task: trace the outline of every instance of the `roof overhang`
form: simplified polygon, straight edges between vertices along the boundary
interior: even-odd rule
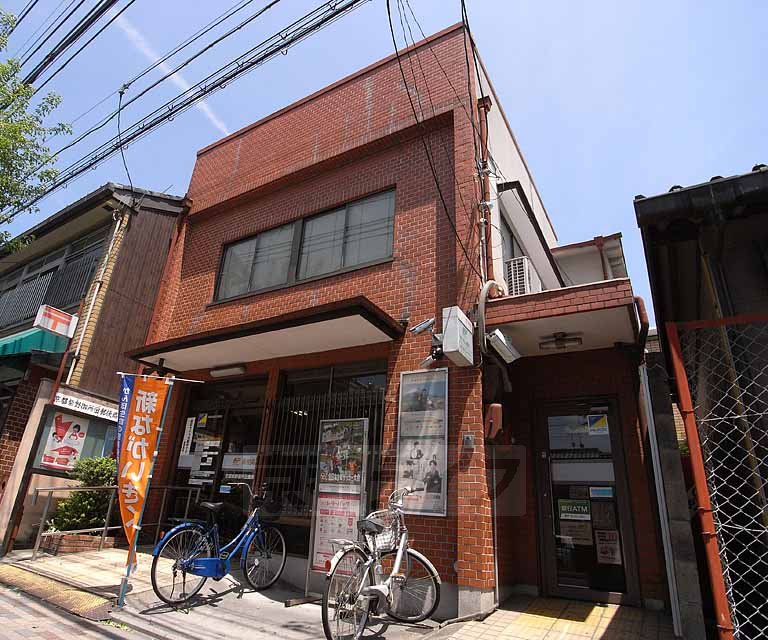
[[[178,372],[228,367],[232,365],[376,344],[402,337],[405,327],[363,296],[353,298],[239,325],[191,335],[153,344],[128,352],[128,356],[142,363],[166,368]]]
[[[628,279],[616,279],[522,296],[499,298],[488,303],[486,324],[488,331],[500,329],[509,343],[523,356],[541,356],[569,352],[610,348],[620,345],[634,346],[638,343],[639,325],[633,294]],[[561,348],[543,348],[542,343],[551,342],[552,336],[562,333],[579,340],[581,344],[569,344]]]

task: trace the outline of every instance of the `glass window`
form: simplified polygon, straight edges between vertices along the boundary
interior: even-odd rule
[[[243,294],[248,292],[251,272],[258,238],[252,238],[227,247],[219,284],[218,298],[224,299]]]
[[[500,229],[502,240],[502,257],[504,261],[523,256],[524,254],[509,225],[506,221],[504,215],[502,215]]]
[[[260,234],[256,237],[256,248],[250,282],[250,290],[254,291],[286,283],[288,278],[292,244],[293,240],[294,224],[279,227]]]
[[[334,367],[332,390],[336,392],[361,391],[373,391],[384,390],[386,382],[387,361],[375,361],[373,362],[359,363]]]
[[[394,214],[394,200],[392,192],[388,192],[360,201],[349,206],[345,236],[344,259],[344,267],[360,264],[387,257],[392,254],[392,249]]]
[[[298,278],[303,279],[321,275],[339,270],[342,265],[342,247],[344,235],[345,209],[340,209],[313,217],[305,221],[303,239],[300,253]]]

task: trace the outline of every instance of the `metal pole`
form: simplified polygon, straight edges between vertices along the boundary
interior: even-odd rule
[[[42,515],[34,548],[32,557],[32,561],[36,560],[38,553],[48,513],[52,499],[52,491],[49,489],[48,494]]]
[[[164,512],[166,505],[168,488],[163,486],[163,497],[161,502],[161,506],[158,519],[154,541],[155,546],[159,538],[160,528],[163,520]]]
[[[674,322],[667,322],[666,327],[672,364],[678,392],[679,406],[684,424],[689,447],[694,484],[698,506],[697,513],[699,517],[715,611],[717,622],[718,636],[719,640],[733,640],[734,630],[731,618],[715,527],[710,496],[707,484],[702,451],[694,415],[693,404],[683,361],[677,327]]]
[[[127,592],[133,559],[135,559],[137,545],[146,506],[148,501],[146,497],[144,501],[136,528],[136,534],[129,550],[128,562],[126,568],[126,573],[121,582],[120,591],[117,606],[121,608],[125,605],[125,597]],[[153,454],[145,495],[148,497],[149,489],[153,475],[166,418],[171,399],[173,388],[173,379],[170,379],[168,393],[166,397],[160,424],[158,428],[158,435],[155,450]]]
[[[108,530],[115,497],[117,493],[117,489],[110,492],[110,498],[106,515],[104,526],[98,548],[100,552],[103,548],[103,547]]]

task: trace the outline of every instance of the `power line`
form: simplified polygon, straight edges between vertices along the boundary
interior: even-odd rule
[[[20,13],[13,27],[9,30],[8,35],[10,36],[26,17],[35,6],[39,0],[30,0],[23,8]]]
[[[117,0],[103,0],[98,5],[93,8],[84,16],[80,20],[37,65],[24,79],[25,84],[31,84],[60,56],[89,30],[95,24],[100,20],[103,15],[117,3]]]
[[[11,57],[17,58],[20,51],[23,57],[37,42],[35,38],[44,27],[43,35],[47,32],[56,21],[74,2],[76,0],[71,0],[68,6],[54,19],[54,16],[59,9],[67,0],[61,0],[58,4],[48,15],[45,19],[26,39],[21,45],[17,47]],[[47,27],[48,23],[53,17],[54,21]],[[25,49],[30,41],[34,43]]]
[[[79,48],[63,63],[41,84],[37,88],[35,93],[39,92],[44,87],[57,75],[76,57],[88,46],[135,2],[137,0],[129,0],[129,2],[121,9],[104,25]]]
[[[438,176],[423,133],[420,136],[425,153],[444,211],[446,217],[469,265],[483,281],[483,276],[474,264],[459,234],[455,224],[452,218],[440,185]],[[386,0],[386,4],[389,26],[398,66],[402,77],[407,97],[417,124],[423,129],[424,125],[419,119],[413,100],[408,89],[408,84],[407,80],[398,49],[391,13],[390,0]]]
[[[62,27],[77,10],[84,4],[85,0],[79,0],[74,8],[62,19],[58,23],[53,29],[30,53],[26,53],[21,62],[22,66],[26,64],[58,30]],[[60,16],[68,10],[72,6],[71,2],[64,10]]]
[[[229,83],[304,40],[317,31],[329,25],[369,0],[329,0],[222,67],[127,128],[119,140],[113,138],[99,146],[89,154],[69,165],[43,193],[7,215],[13,217],[46,196],[118,152],[123,147],[143,137],[161,125],[187,110],[209,95],[221,89]]]

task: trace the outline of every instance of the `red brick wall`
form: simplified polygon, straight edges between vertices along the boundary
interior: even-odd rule
[[[500,518],[499,547],[500,582],[507,584],[541,584],[539,558],[537,483],[534,434],[537,404],[541,402],[592,396],[608,396],[616,398],[621,419],[622,441],[629,483],[630,501],[638,561],[642,598],[667,600],[666,581],[657,522],[657,514],[650,471],[650,459],[638,414],[638,380],[635,356],[618,348],[585,352],[520,359],[509,368],[514,392],[506,396],[504,406],[506,428],[517,444],[526,446],[526,495],[525,516]]]
[[[41,370],[32,368],[29,379],[21,382],[18,386],[0,433],[0,498],[13,467],[16,456],[38,389],[42,375]]]
[[[536,294],[499,299],[490,301],[487,308],[487,322],[489,326],[543,317],[549,317],[634,304],[632,289],[629,279],[623,279],[552,290]]]
[[[443,307],[458,303],[467,311],[475,301],[480,286],[446,217],[419,135],[423,134],[431,152],[447,209],[474,264],[479,252],[475,223],[478,195],[471,124],[428,48],[418,51],[436,111],[422,127],[416,127],[397,64],[391,60],[371,68],[200,153],[188,192],[194,202],[165,275],[165,291],[159,303],[150,340],[154,342],[264,318],[364,294],[392,317],[417,322],[440,314]],[[394,260],[383,264],[222,304],[210,305],[223,244],[387,188],[396,188]],[[489,589],[493,584],[491,509],[486,479],[482,424],[481,374],[479,367],[451,368],[449,376],[449,424],[448,517],[409,517],[409,527],[416,545],[432,559],[445,581]],[[430,335],[407,335],[388,346],[388,381],[383,443],[382,500],[394,486],[400,372],[416,369],[430,349]],[[463,31],[453,29],[430,43],[455,87],[466,93]],[[301,366],[307,362],[333,364],[339,352],[273,362],[253,363],[248,372]],[[158,478],[169,480],[173,452],[160,453]],[[460,454],[459,445],[464,434],[474,434],[476,447],[472,454]],[[176,432],[164,440],[174,444],[183,413],[174,411]],[[426,90],[417,64],[422,102],[427,106]],[[359,360],[370,358],[370,349],[358,353]],[[474,114],[474,101],[467,100]]]

